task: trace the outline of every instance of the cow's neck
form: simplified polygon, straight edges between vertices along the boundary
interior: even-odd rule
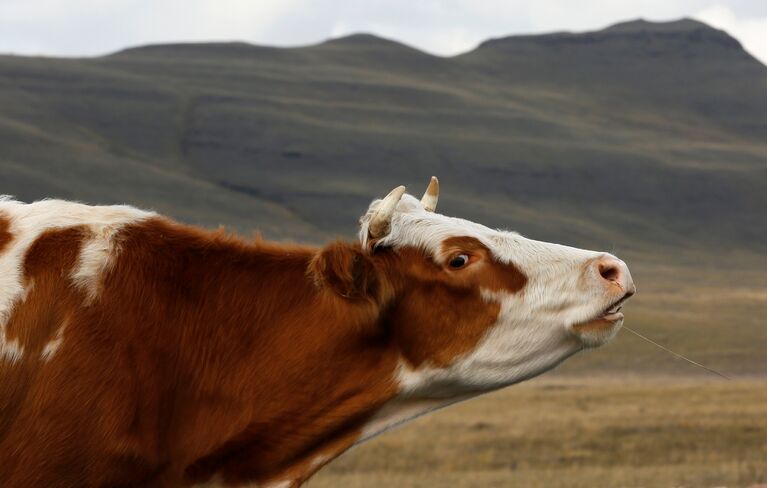
[[[188,479],[202,483],[217,475],[226,485],[254,481],[267,485],[292,486],[304,480],[325,464],[364,437],[371,435],[370,422],[380,408],[396,395],[397,354],[389,345],[383,331],[376,331],[379,312],[363,302],[356,304],[316,286],[306,272],[312,250],[278,255],[279,267],[264,266],[258,259],[241,261],[239,272],[251,265],[256,278],[220,283],[221,290],[216,294],[216,309],[232,309],[235,319],[256,318],[242,333],[242,337],[221,344],[222,349],[211,354],[228,364],[235,373],[214,384],[203,379],[194,387],[206,391],[213,389],[211,397],[236,398],[236,406],[227,411],[206,404],[190,405],[186,417],[189,421],[180,436],[182,444],[192,439],[203,439],[202,445],[186,470]],[[246,305],[234,303],[231,297],[241,295],[244,284],[253,288],[250,293],[260,298]],[[231,326],[221,319],[207,326],[219,329]],[[209,343],[203,343],[199,349],[211,348]],[[240,353],[231,351],[233,344]]]
[[[206,249],[205,260],[197,259],[198,248],[193,246],[185,259],[185,249],[178,249],[180,270],[171,272],[210,280],[194,290],[204,290],[204,306],[185,319],[182,336],[169,336],[171,343],[159,345],[165,350],[186,351],[179,361],[184,366],[183,377],[193,377],[173,395],[188,400],[176,406],[169,429],[174,458],[186,459],[182,468],[188,481],[202,483],[215,479],[224,485],[238,485],[254,481],[264,486],[296,486],[351,446],[410,419],[453,402],[397,398],[401,356],[381,320],[381,304],[341,297],[335,290],[318,285],[308,271],[319,250],[313,248],[277,246],[262,242],[254,247],[235,246]],[[406,285],[402,277],[386,276],[395,288]],[[125,244],[126,253],[138,247]],[[392,255],[383,255],[381,260],[397,259]],[[179,341],[194,341],[180,348]],[[398,291],[392,288],[389,296],[396,296]],[[215,260],[212,274],[210,260]]]

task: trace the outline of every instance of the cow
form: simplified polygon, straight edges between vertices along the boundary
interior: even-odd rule
[[[382,199],[373,201],[360,221],[358,241],[335,241],[321,248],[244,239],[222,231],[208,231],[128,206],[92,206],[52,199],[25,204],[6,197],[0,200],[0,486],[7,488],[56,487],[142,487],[219,486],[297,487],[327,463],[351,447],[424,413],[540,375],[579,351],[609,343],[624,322],[620,305],[636,291],[627,264],[610,254],[545,243],[435,212],[439,184],[434,177],[421,201],[398,187]]]

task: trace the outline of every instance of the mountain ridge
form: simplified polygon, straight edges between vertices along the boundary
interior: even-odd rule
[[[474,48],[467,51],[448,56],[436,55],[402,42],[368,32],[358,32],[305,45],[284,47],[237,41],[209,42],[185,42],[153,44],[131,47],[107,54],[102,57],[141,53],[159,49],[167,49],[171,48],[195,50],[201,48],[214,49],[224,51],[228,48],[243,54],[266,50],[273,51],[298,51],[337,46],[361,46],[416,51],[420,54],[439,59],[451,59],[469,55],[480,49],[511,42],[537,40],[542,42],[553,39],[565,40],[592,39],[596,36],[618,36],[638,33],[647,35],[680,34],[694,32],[705,33],[709,39],[716,39],[733,48],[743,50],[741,43],[723,30],[716,29],[702,22],[689,18],[667,21],[647,21],[642,18],[613,24],[601,29],[582,31],[560,31],[530,34],[522,34],[491,38],[481,42]]]
[[[673,44],[649,44],[654,54],[648,56],[646,38],[620,33],[621,42],[607,46],[570,49],[544,42],[512,42],[512,49],[482,48],[450,59],[428,55],[399,43],[361,34],[302,48],[275,48],[239,43],[158,45],[132,49],[104,57],[71,59],[0,56],[0,145],[0,193],[14,194],[26,200],[54,196],[103,203],[122,201],[152,207],[186,221],[212,226],[223,223],[239,229],[261,228],[266,236],[315,241],[354,233],[354,224],[370,200],[399,184],[426,181],[434,173],[443,179],[445,211],[546,239],[599,248],[615,245],[643,252],[679,246],[704,249],[746,248],[762,252],[767,229],[750,224],[760,219],[758,208],[767,207],[765,173],[767,166],[767,69],[744,55],[697,45],[701,37],[672,36]],[[631,33],[647,28],[645,20],[614,25],[612,29]],[[693,20],[652,29],[698,32]],[[706,232],[706,225],[717,225],[718,232]]]

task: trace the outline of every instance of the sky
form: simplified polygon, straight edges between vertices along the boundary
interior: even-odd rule
[[[566,30],[576,32],[600,29],[617,22],[639,18],[655,21],[692,17],[724,30],[738,39],[751,54],[767,65],[767,0],[579,0],[208,0],[0,0],[0,53],[60,56],[87,56],[102,55],[132,46],[166,42],[243,41],[264,45],[291,46],[311,44],[352,33],[367,32],[399,41],[433,54],[449,56],[470,50],[483,40],[515,34],[541,33]]]

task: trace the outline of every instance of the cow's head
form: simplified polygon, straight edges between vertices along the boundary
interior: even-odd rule
[[[613,338],[623,321],[620,305],[636,291],[626,263],[610,254],[585,250],[531,240],[513,232],[496,230],[462,219],[445,216],[435,212],[438,194],[438,182],[434,177],[423,198],[419,200],[405,193],[405,187],[398,187],[383,199],[374,201],[361,220],[360,238],[363,252],[393,291],[383,310],[382,321],[393,344],[401,354],[399,380],[404,391],[416,396],[455,396],[493,389],[520,381],[548,370],[579,350],[603,345]]]

